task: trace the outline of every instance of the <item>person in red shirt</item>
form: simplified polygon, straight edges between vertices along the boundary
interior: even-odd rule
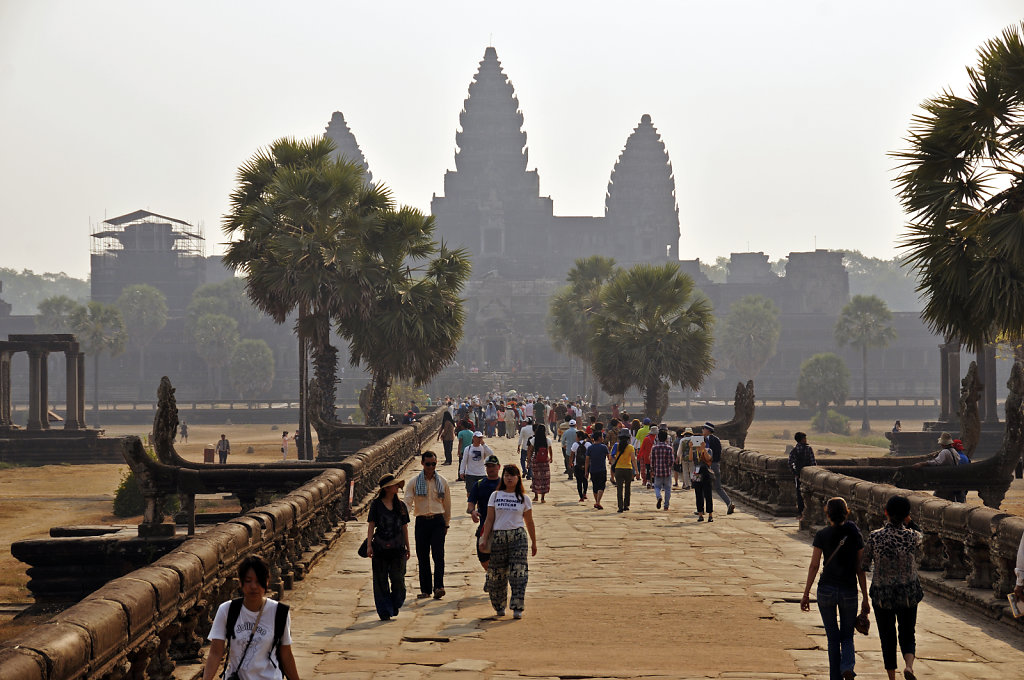
[[[651,460],[651,451],[656,439],[656,430],[652,429],[644,438],[641,444],[637,457],[638,465],[643,478],[642,481],[647,488],[652,488],[653,486],[650,474]]]

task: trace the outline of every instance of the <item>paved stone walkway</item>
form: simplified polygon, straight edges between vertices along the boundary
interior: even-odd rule
[[[795,522],[746,513],[742,507],[732,516],[717,512],[714,524],[696,523],[692,491],[675,495],[669,512],[655,510],[654,494],[635,485],[631,511],[616,514],[613,486],[606,495],[603,512],[577,501],[576,488],[553,468],[552,490],[546,504],[534,506],[540,551],[531,561],[524,619],[496,618],[482,589],[483,574],[473,550],[474,524],[457,501],[447,542],[446,598],[416,600],[416,555],[409,562],[407,580],[410,596],[397,619],[382,623],[374,610],[368,562],[355,556],[366,526],[355,521],[333,551],[286,598],[293,608],[294,650],[303,679],[432,680],[459,678],[773,678],[781,680],[828,677],[825,637],[818,612],[801,613],[798,605],[810,552],[809,540],[796,532]],[[924,679],[1024,678],[1024,641],[1003,626],[969,615],[960,619],[953,605],[929,594],[919,611],[917,677]],[[886,678],[875,628],[868,637],[857,635],[858,678]],[[487,440],[504,462],[519,462],[511,439]],[[450,481],[456,477],[454,466],[437,468]],[[418,472],[418,461],[405,476]]]

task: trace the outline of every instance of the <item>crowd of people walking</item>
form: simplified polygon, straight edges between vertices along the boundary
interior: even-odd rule
[[[592,502],[594,510],[605,510],[602,501],[610,477],[615,484],[616,513],[630,512],[634,484],[653,491],[654,509],[667,512],[679,506],[681,491],[693,490],[696,522],[713,522],[716,494],[728,515],[736,510],[721,480],[722,443],[715,434],[715,423],[705,422],[697,435],[690,427],[674,430],[646,419],[600,421],[576,409],[529,400],[525,403],[481,408],[486,430],[477,430],[471,407],[461,414],[456,407],[445,413],[437,437],[444,445],[445,465],[457,465],[457,477],[465,486],[466,510],[475,524],[476,554],[485,574],[484,588],[497,617],[504,616],[508,607],[516,620],[524,616],[530,557],[538,554],[538,534],[533,515],[534,504],[543,504],[551,490],[555,446],[562,450],[563,464],[558,468],[575,487],[579,503]],[[830,680],[849,680],[856,676],[854,631],[867,632],[872,611],[887,677],[895,679],[901,654],[904,680],[915,680],[917,607],[924,595],[917,570],[922,554],[922,535],[910,517],[911,503],[905,496],[891,496],[884,507],[885,525],[865,536],[852,520],[844,498],[830,498],[824,509],[829,524],[815,534],[800,609],[811,611],[811,589],[817,578],[816,603],[826,636]],[[380,481],[380,493],[370,506],[367,541],[372,559],[374,599],[381,620],[396,616],[405,599],[405,562],[412,554],[407,524],[415,517],[414,539],[419,571],[420,598],[444,597],[445,539],[451,519],[452,488],[437,471],[437,456],[429,450],[421,455],[422,470],[405,490],[405,503],[398,496],[404,483],[387,474]],[[789,456],[801,517],[805,510],[799,486],[800,471],[817,463],[805,433],[798,432]],[[485,442],[487,436],[514,438],[519,464],[504,464]],[[1024,565],[1017,565],[1017,593],[1024,596]],[[956,452],[948,434],[939,443]],[[1018,562],[1024,562],[1024,542],[1022,538]],[[873,569],[869,589],[867,571]]]

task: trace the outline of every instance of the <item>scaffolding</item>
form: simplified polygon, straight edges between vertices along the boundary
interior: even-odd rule
[[[161,290],[167,298],[168,307],[172,312],[180,312],[187,306],[193,290],[206,280],[205,239],[201,222],[195,226],[184,221],[143,210],[136,211],[91,225],[91,283],[93,300],[109,304],[116,300],[126,285],[149,284]]]

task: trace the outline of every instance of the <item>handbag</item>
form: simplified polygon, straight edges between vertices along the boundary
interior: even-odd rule
[[[492,530],[488,535],[486,542],[482,534],[478,538],[477,544],[479,552],[487,554],[491,553],[494,533]]]
[[[870,631],[870,619],[866,613],[860,613],[855,620],[855,630],[864,635],[868,635]]]
[[[375,533],[372,539],[372,545],[375,552],[393,552],[398,550],[404,548],[403,540],[397,536],[386,539],[382,538],[379,534]]]

